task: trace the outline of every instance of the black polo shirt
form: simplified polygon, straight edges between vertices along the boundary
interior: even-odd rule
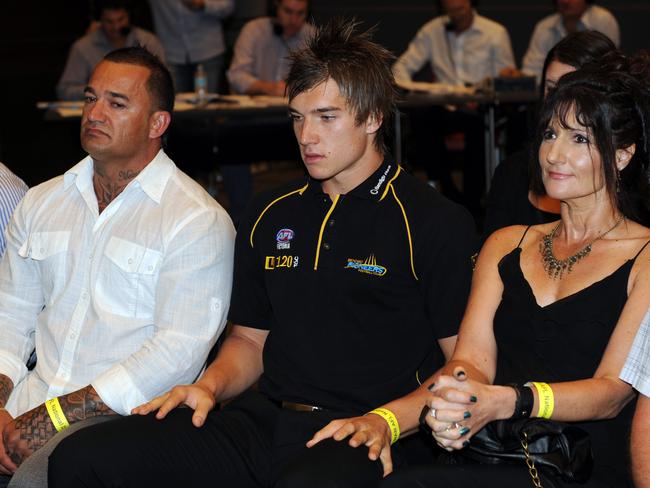
[[[442,364],[444,359],[435,339],[456,335],[468,296],[471,276],[471,258],[475,244],[474,224],[468,212],[390,162],[385,162],[374,174],[353,190],[332,200],[314,179],[297,183],[257,198],[240,226],[236,243],[234,282],[230,319],[237,324],[270,331],[264,349],[264,371],[259,388],[272,398],[310,404],[351,413],[361,413],[408,393]]]

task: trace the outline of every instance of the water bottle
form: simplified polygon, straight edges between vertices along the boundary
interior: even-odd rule
[[[199,63],[194,75],[194,88],[197,102],[201,103],[206,101],[207,95],[207,75],[203,65]]]

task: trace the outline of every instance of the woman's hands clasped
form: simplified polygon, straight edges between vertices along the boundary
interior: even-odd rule
[[[436,382],[430,389],[433,395],[426,401],[430,409],[425,418],[426,423],[432,430],[432,434],[439,446],[448,450],[461,449],[468,445],[472,436],[483,428],[488,422],[501,418],[508,418],[514,409],[515,393],[512,388],[485,384],[469,379],[461,368],[455,368],[453,376],[441,375]]]

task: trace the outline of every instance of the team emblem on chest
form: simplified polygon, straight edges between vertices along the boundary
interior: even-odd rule
[[[294,237],[294,231],[287,228],[283,228],[277,232],[276,237],[277,249],[280,250],[286,249],[290,249],[291,245],[291,242]]]
[[[377,264],[377,261],[373,253],[369,257],[364,260],[361,260],[352,258],[348,258],[345,268],[355,270],[359,272],[376,276],[381,276],[385,275],[387,271],[386,267]]]

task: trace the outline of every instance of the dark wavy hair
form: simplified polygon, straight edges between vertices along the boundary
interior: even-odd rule
[[[356,20],[335,19],[317,30],[304,49],[295,52],[290,55],[291,67],[286,81],[289,100],[306,91],[330,79],[335,81],[350,110],[354,113],[357,124],[365,122],[371,115],[382,121],[374,141],[375,146],[381,153],[386,153],[386,145],[392,125],[391,121],[396,108],[397,91],[391,68],[394,57],[388,50],[371,40],[373,29],[363,32],[356,32],[359,24]]]
[[[541,80],[541,96],[543,99],[547,70],[552,61],[556,61],[571,66],[577,70],[590,63],[598,62],[607,54],[617,49],[614,43],[605,35],[597,31],[591,30],[570,33],[560,41],[548,52],[544,62]]]
[[[569,127],[568,116],[573,111],[577,122],[589,131],[591,141],[600,155],[606,188],[614,206],[627,218],[645,225],[650,225],[650,186],[648,178],[648,170],[650,162],[650,56],[644,51],[630,58],[617,51],[607,54],[598,64],[590,64],[561,78],[556,88],[550,91],[542,107],[533,147],[538,152],[545,132],[552,121],[557,119],[562,127]],[[539,162],[531,158],[531,187],[534,192],[541,195],[545,194]],[[635,151],[628,165],[619,172],[616,165],[616,150],[627,148],[635,144]]]

